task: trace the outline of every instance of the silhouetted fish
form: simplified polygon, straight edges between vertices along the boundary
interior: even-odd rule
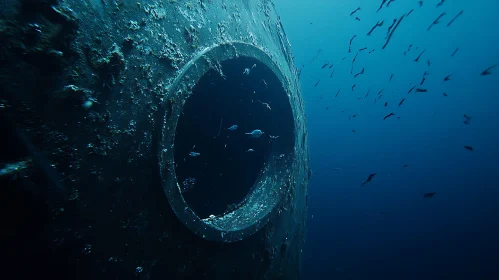
[[[362,68],[362,71],[354,75],[354,79],[355,78],[360,75],[363,74],[364,74],[364,68]]]
[[[377,173],[374,173],[370,174],[365,182],[363,182],[361,186],[363,186],[367,183],[371,182],[373,178]]]
[[[471,116],[464,114],[465,121],[464,119],[463,123],[465,124],[469,124],[472,118]]]
[[[387,115],[382,119],[385,120],[390,117],[395,115],[393,114],[395,113],[391,113]]]
[[[385,38],[386,40],[389,35],[391,30],[396,23],[397,21],[397,19],[394,19],[392,25],[389,26],[389,27]]]
[[[480,74],[483,75],[483,76],[491,74],[490,70],[496,67],[498,65],[494,65],[490,67],[485,70]]]
[[[382,9],[383,6],[387,0],[382,0],[382,2],[377,11],[376,10],[376,14],[380,9]]]
[[[354,15],[357,11],[361,10],[361,9],[359,6],[358,8],[351,12],[350,15],[350,16]]]
[[[384,21],[379,22],[379,20],[371,29],[367,34],[367,36],[370,36],[373,31],[378,27],[381,27],[384,23]]]
[[[436,193],[435,192],[431,192],[429,193],[425,193],[423,197],[425,198],[429,198],[433,197]]]
[[[462,10],[445,26],[449,27],[456,19],[462,15],[464,11]]]
[[[419,61],[419,59],[423,54],[426,50],[423,50],[414,61],[417,62]]]
[[[444,12],[438,16],[428,28],[427,30],[428,32],[431,28],[433,26],[441,22],[438,21],[442,18],[442,17],[446,15],[446,13]]]

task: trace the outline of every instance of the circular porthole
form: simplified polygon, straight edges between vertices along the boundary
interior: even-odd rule
[[[250,45],[242,43],[221,44],[207,49],[188,63],[169,89],[170,93],[165,103],[165,120],[163,124],[163,135],[161,141],[160,159],[164,189],[170,204],[179,219],[199,236],[209,240],[229,242],[240,240],[257,231],[272,217],[290,186],[290,171],[294,162],[295,134],[295,121],[286,81],[278,68],[264,52]]]

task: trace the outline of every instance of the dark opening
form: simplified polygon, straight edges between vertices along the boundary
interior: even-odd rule
[[[192,95],[187,99],[178,122],[174,143],[174,156],[177,179],[186,202],[201,219],[234,210],[249,192],[265,165],[271,153],[275,155],[292,153],[294,145],[294,122],[289,101],[280,81],[270,68],[253,58],[243,57],[222,62],[223,77],[213,69],[205,73],[193,89]],[[256,139],[247,134],[255,130],[262,130],[264,134]],[[231,130],[230,127],[236,125],[236,129]]]

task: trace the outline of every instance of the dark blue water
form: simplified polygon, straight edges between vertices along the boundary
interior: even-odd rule
[[[421,8],[416,0],[398,0],[376,12],[382,0],[345,1],[321,0],[274,0],[293,48],[296,66],[302,68],[301,83],[305,99],[310,139],[311,163],[314,174],[309,187],[309,215],[304,270],[304,279],[499,279],[499,67],[491,70],[491,75],[481,76],[482,71],[499,62],[499,1],[446,1],[438,8],[439,0],[424,0]],[[382,49],[388,29],[394,19],[408,13],[411,9],[415,10],[400,23],[386,48]],[[366,35],[377,22],[383,20],[384,25]],[[431,23],[444,12],[440,22],[427,31]],[[376,173],[371,182],[361,186],[370,173]],[[408,92],[415,85],[429,92]],[[462,10],[463,14],[447,27],[448,22]],[[352,61],[359,49],[368,48],[359,52],[351,73]],[[425,71],[429,72],[423,85],[419,86]],[[465,114],[472,117],[468,124],[463,123]],[[427,192],[437,193],[431,198],[422,197]],[[349,54],[349,42],[353,35],[358,35],[353,40]],[[320,68],[326,63],[333,63],[333,67]],[[413,61],[426,48],[419,61]],[[447,75],[451,75],[451,81],[442,81]],[[374,101],[383,88],[382,98]],[[466,150],[464,146],[473,146],[473,151]],[[364,74],[354,77],[364,67]],[[383,120],[390,112],[395,115]],[[349,16],[359,6],[361,10]],[[403,97],[404,103],[398,106]]]

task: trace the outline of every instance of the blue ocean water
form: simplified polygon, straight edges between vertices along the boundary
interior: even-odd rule
[[[474,1],[455,0],[445,1],[437,7],[441,0],[424,0],[421,7],[417,0],[396,0],[376,12],[382,0],[315,0],[311,1],[289,0],[274,0],[293,50],[297,68],[302,68],[301,84],[306,106],[313,176],[309,186],[309,203],[304,272],[305,279],[499,279],[499,107],[499,67],[490,69],[491,75],[481,75],[482,71],[499,63],[499,1],[480,0]],[[389,44],[383,49],[388,29],[394,20],[411,11],[394,31]],[[367,36],[372,27],[382,20],[383,25]],[[371,173],[377,173],[370,182],[361,187]],[[428,92],[407,92],[415,86]],[[464,13],[450,25],[446,26],[460,11]],[[432,198],[423,198],[424,193],[436,192]],[[428,27],[443,13],[439,23]],[[464,115],[472,117],[466,125]],[[358,6],[362,9],[349,16]],[[418,62],[413,61],[425,50]],[[349,42],[355,34],[350,51]],[[352,61],[358,52],[357,57],[352,69]],[[390,112],[395,115],[383,120]],[[426,70],[425,82],[420,85]],[[353,77],[364,68],[364,73]],[[473,152],[463,147],[472,146]],[[443,81],[449,74],[451,79]]]

